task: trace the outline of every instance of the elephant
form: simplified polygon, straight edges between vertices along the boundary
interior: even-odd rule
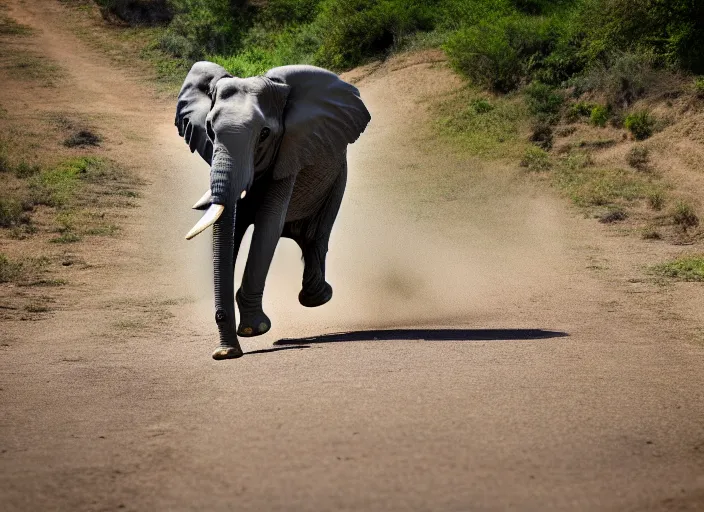
[[[219,343],[212,356],[216,361],[243,356],[238,337],[260,336],[271,329],[271,322],[262,307],[265,282],[276,246],[281,237],[293,239],[302,251],[304,266],[299,303],[306,307],[320,306],[332,299],[332,288],[325,279],[325,263],[330,234],[342,201],[347,179],[347,146],[356,141],[372,119],[357,88],[330,71],[309,65],[277,66],[261,76],[238,78],[213,62],[199,61],[192,66],[178,95],[175,124],[192,152],[196,151],[210,166],[210,188],[192,208],[205,210],[204,215],[187,235],[188,240],[213,225],[213,258],[215,318],[219,333]],[[234,265],[245,230],[253,224],[254,230],[240,289],[234,294]],[[235,300],[241,321],[235,329]]]

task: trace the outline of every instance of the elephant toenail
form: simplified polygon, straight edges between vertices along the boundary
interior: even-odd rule
[[[264,322],[263,322],[259,324],[259,332],[263,333],[267,331],[268,331],[269,326]],[[250,330],[251,332],[251,329]]]
[[[252,334],[253,330],[251,327],[245,327],[247,328],[243,328],[242,333],[246,335],[248,335]]]

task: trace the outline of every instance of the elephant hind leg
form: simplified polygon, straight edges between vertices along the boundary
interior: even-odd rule
[[[307,221],[295,238],[302,250],[304,262],[304,269],[301,290],[298,297],[300,304],[306,307],[316,307],[324,304],[331,300],[333,293],[332,287],[325,281],[325,265],[331,231],[339,210],[345,189],[347,173],[346,164],[344,164],[339,176],[333,185],[325,202],[317,214]]]

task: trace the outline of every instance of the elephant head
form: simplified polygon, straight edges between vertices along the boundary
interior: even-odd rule
[[[235,332],[233,285],[233,230],[237,201],[245,196],[255,177],[270,172],[272,180],[280,180],[294,175],[304,167],[314,165],[326,154],[341,152],[358,138],[370,120],[370,116],[355,87],[343,81],[333,73],[316,67],[299,65],[274,68],[264,75],[250,78],[236,78],[219,65],[208,62],[195,63],[186,78],[178,98],[175,124],[192,151],[196,151],[211,165],[210,190],[194,207],[208,208],[202,218],[187,235],[188,240],[213,224],[214,270],[216,317],[222,346],[232,346],[241,354]]]

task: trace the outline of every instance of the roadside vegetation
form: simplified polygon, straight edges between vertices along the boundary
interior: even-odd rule
[[[0,318],[32,319],[51,310],[55,298],[50,289],[67,284],[66,271],[82,259],[75,255],[91,237],[110,236],[119,233],[116,209],[135,205],[137,179],[100,153],[103,138],[88,120],[78,118],[76,113],[48,112],[25,100],[34,91],[59,87],[67,79],[59,64],[36,52],[32,43],[33,33],[31,29],[12,20],[0,6],[0,74],[7,92],[0,100],[0,238]]]
[[[704,135],[698,127],[704,120],[704,3],[686,0],[114,0],[64,0],[98,10],[124,41],[137,42],[140,54],[153,64],[160,79],[178,88],[189,66],[200,58],[218,62],[238,76],[250,76],[282,64],[309,63],[340,72],[406,50],[443,49],[449,65],[467,81],[464,88],[434,102],[437,131],[463,151],[483,159],[501,159],[521,164],[529,178],[549,181],[589,217],[651,242],[696,243],[703,238],[699,223],[700,195],[669,170],[692,172],[704,156]],[[683,140],[693,141],[689,146],[677,144]]]

